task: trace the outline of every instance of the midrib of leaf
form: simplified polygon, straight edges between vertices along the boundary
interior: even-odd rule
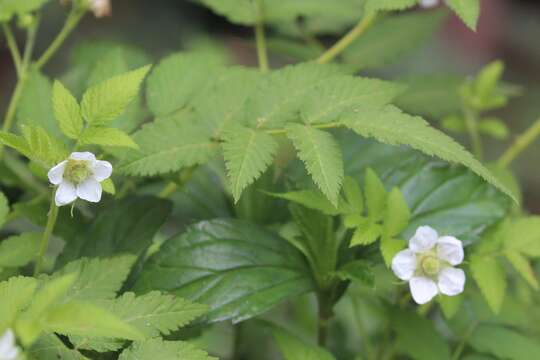
[[[240,182],[243,178],[243,175],[247,158],[249,155],[250,149],[253,145],[253,142],[256,136],[256,135],[255,131],[251,131],[250,138],[247,145],[246,150],[243,154],[239,171],[238,177],[237,177],[235,182],[234,189],[235,194],[240,194],[242,190],[242,186],[241,186]]]

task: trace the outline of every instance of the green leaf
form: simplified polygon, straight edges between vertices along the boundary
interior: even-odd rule
[[[372,169],[368,168],[365,175],[365,190],[366,204],[369,218],[375,221],[382,219],[385,209],[387,205],[387,193],[383,183],[377,175]]]
[[[275,325],[271,325],[272,334],[285,360],[335,360],[334,356],[324,348],[317,346],[313,344],[309,344],[297,337],[297,336],[281,327]]]
[[[474,81],[474,89],[476,96],[478,96],[481,101],[487,103],[493,95],[497,90],[497,86],[503,74],[504,70],[504,63],[499,60],[491,62],[487,65],[479,72]]]
[[[109,178],[101,182],[101,184],[103,191],[112,195],[114,195],[116,194],[116,190],[115,185],[111,178]]]
[[[55,116],[61,130],[66,136],[72,139],[78,139],[82,132],[83,128],[83,121],[80,107],[77,101],[69,91],[69,90],[65,88],[61,82],[55,80],[53,87],[52,101]]]
[[[0,267],[20,267],[25,265],[32,261],[38,255],[41,238],[41,233],[24,233],[17,236],[12,236],[0,242]]]
[[[117,76],[93,86],[86,91],[81,102],[81,112],[84,119],[90,124],[96,126],[104,126],[109,124],[115,119],[122,114],[130,102],[137,96],[141,84],[144,78],[150,69],[149,65],[136,70]]]
[[[343,164],[341,152],[337,142],[330,133],[307,126],[299,125],[291,125],[287,127],[287,135],[292,141],[298,152],[298,156],[305,164],[307,170],[319,188],[328,198],[334,206],[338,206],[338,199],[343,178]]]
[[[118,147],[125,147],[129,148],[138,149],[138,146],[133,140],[130,136],[121,130],[115,128],[95,127],[90,127],[85,129],[81,138],[79,142],[83,145],[96,145]]]
[[[441,122],[442,127],[447,130],[452,132],[461,134],[466,132],[467,128],[465,120],[462,116],[454,115],[451,115],[444,117]]]
[[[447,12],[443,11],[430,11],[428,12],[414,12],[403,14],[389,16],[384,18],[377,22],[360,37],[351,44],[343,53],[344,60],[356,69],[376,68],[388,65],[400,61],[403,57],[430,40],[435,32],[441,25],[446,17]],[[372,0],[372,3],[383,5],[381,0]],[[415,1],[403,0],[407,2],[417,2]]]
[[[13,323],[18,314],[27,307],[32,300],[32,297],[37,286],[37,282],[36,279],[28,277],[16,276],[18,277],[12,277],[7,280],[0,283],[0,328],[5,329],[13,326]]]
[[[403,240],[385,237],[382,237],[380,243],[380,250],[384,260],[387,267],[390,267],[392,260],[396,254],[407,246],[407,242]]]
[[[127,175],[146,176],[176,172],[184,168],[208,162],[215,155],[218,145],[212,138],[208,130],[201,125],[193,122],[191,116],[185,113],[179,113],[172,118],[158,121],[146,125],[134,135],[134,140],[139,146],[139,150],[130,152],[120,161],[119,170]]]
[[[9,22],[14,15],[21,15],[38,10],[40,8],[47,2],[51,0],[0,0],[0,22]]]
[[[421,117],[414,117],[403,113],[392,105],[381,111],[357,113],[345,121],[346,125],[362,136],[373,137],[382,142],[396,145],[404,144],[432,156],[436,156],[444,160],[464,165],[506,194],[515,200],[516,196],[508,189],[486,168],[458,143],[441,132],[431,127]]]
[[[282,199],[299,204],[307,208],[317,210],[327,215],[334,216],[339,214],[340,212],[323,194],[316,190],[302,190],[298,191],[283,193],[268,193],[268,195],[278,198]]]
[[[362,214],[364,210],[364,197],[361,189],[357,181],[353,177],[346,176],[344,179],[343,188],[344,196],[348,206],[352,213]]]
[[[540,342],[536,339],[527,337],[516,331],[495,325],[481,325],[474,332],[468,341],[471,346],[479,352],[491,354],[501,359],[522,360],[526,360],[531,359],[532,354],[540,354]]]
[[[54,334],[41,335],[36,342],[32,344],[31,348],[27,352],[31,359],[36,360],[56,360],[60,359],[65,360],[89,360],[77,351],[70,349]]]
[[[6,132],[0,131],[0,142],[5,145],[17,151],[29,159],[32,155],[32,153],[28,144],[26,140],[21,136],[13,134]]]
[[[518,251],[530,257],[540,257],[540,216],[528,216],[514,219],[504,227],[500,235],[502,238],[506,249]]]
[[[404,10],[417,4],[418,0],[366,0],[365,10],[366,14],[371,14],[375,13],[379,11],[387,11]]]
[[[206,317],[207,321],[222,321],[228,319],[238,322],[260,314],[288,298],[295,297],[314,288],[309,269],[302,255],[284,240],[269,232],[249,223],[232,220],[216,220],[200,223],[189,228],[184,234],[174,237],[163,244],[159,252],[148,259],[135,285],[134,292],[143,293],[150,290],[161,290],[200,303],[210,305],[210,311]]]
[[[446,319],[450,319],[454,317],[459,311],[463,302],[464,296],[451,296],[439,295],[436,299],[439,304]]]
[[[375,284],[375,277],[371,266],[364,260],[355,260],[345,264],[340,267],[336,273],[337,276],[342,280],[358,281],[361,284],[373,288]]]
[[[365,219],[365,222],[357,227],[350,242],[350,246],[364,245],[368,245],[374,243],[382,234],[382,226],[368,219]]]
[[[152,339],[144,342],[138,342],[134,343],[120,354],[119,360],[152,360],[156,359],[179,360],[218,360],[215,358],[210,356],[204,351],[197,348],[189,343],[180,341],[164,341],[160,339]]]
[[[518,252],[516,251],[505,251],[504,255],[520,275],[528,282],[530,286],[537,290],[539,289],[539,285],[538,280],[534,271],[528,259]]]
[[[420,317],[416,312],[410,311],[395,311],[392,317],[392,323],[397,335],[396,346],[399,351],[408,355],[413,359],[418,360],[448,360],[451,358],[449,348],[445,340],[438,332],[431,321],[425,318]]]
[[[490,136],[496,139],[503,140],[508,138],[510,132],[507,126],[501,119],[491,117],[489,118],[485,118],[480,121],[478,125],[478,130],[482,133]]]
[[[171,115],[175,112],[183,108],[194,98],[198,91],[204,88],[205,84],[216,76],[221,69],[221,65],[216,62],[202,53],[178,53],[169,56],[162,60],[154,69],[148,78],[146,92],[147,99],[149,108],[155,116],[160,117]]]
[[[477,23],[480,13],[480,0],[447,0],[446,3],[463,21],[471,30],[476,31]]]
[[[138,256],[152,244],[153,237],[169,216],[171,209],[171,205],[168,201],[147,196],[131,197],[117,202],[101,209],[89,228],[79,232],[66,246],[58,261],[60,265],[82,257],[105,257],[117,254],[133,254]]]
[[[46,330],[65,335],[71,335],[103,337],[111,337],[132,340],[141,340],[145,338],[142,333],[134,327],[121,320],[115,315],[101,308],[89,303],[77,302],[74,301],[56,306],[47,312],[43,318],[42,323]]]
[[[393,188],[388,196],[386,210],[384,217],[383,230],[384,235],[388,237],[394,237],[399,235],[407,226],[409,222],[411,214],[405,199],[399,188]]]
[[[507,285],[506,276],[503,266],[497,259],[491,256],[474,255],[470,257],[470,269],[473,276],[491,309],[494,313],[498,313],[500,311],[505,295]]]
[[[91,259],[87,258],[82,258],[72,262],[63,267],[60,271],[54,273],[53,277],[57,277],[74,273],[78,275],[64,297],[64,301],[88,301],[114,298],[130,272],[135,260],[134,256],[127,255],[105,259],[95,258]]]
[[[10,209],[8,200],[5,195],[1,192],[0,193],[0,227],[4,224],[8,214],[9,214]],[[1,133],[0,135],[0,143],[1,141]]]
[[[240,199],[241,194],[244,189],[251,184],[270,166],[277,151],[278,145],[274,138],[270,135],[264,132],[241,127],[236,127],[224,135],[223,151],[229,177],[231,184],[232,192],[236,202]]]
[[[49,135],[46,130],[38,126],[21,125],[21,131],[23,135],[23,139],[15,139],[12,135],[11,140],[15,140],[16,150],[21,150],[21,152],[30,159],[38,163],[43,167],[48,168],[66,159],[68,155],[68,151],[65,144],[54,138]],[[22,151],[28,151],[28,154],[23,152]],[[23,145],[25,141],[27,145]],[[7,142],[6,145],[11,146]]]

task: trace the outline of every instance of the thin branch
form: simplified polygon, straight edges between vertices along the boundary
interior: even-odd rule
[[[508,148],[498,161],[499,165],[506,167],[522,153],[526,149],[540,136],[540,117],[532,126],[516,139],[514,143]]]

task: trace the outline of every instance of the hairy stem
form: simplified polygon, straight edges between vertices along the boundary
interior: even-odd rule
[[[364,33],[374,22],[376,18],[376,15],[368,15],[362,19],[359,23],[335,44],[318,58],[317,61],[320,64],[325,64],[330,62],[334,59],[346,49],[350,44]]]
[[[464,112],[465,118],[465,123],[471,142],[473,152],[477,159],[482,160],[483,156],[483,148],[482,143],[478,129],[478,118],[477,114],[466,108]]]
[[[268,72],[269,68],[267,50],[265,34],[264,25],[264,16],[262,2],[261,0],[257,0],[258,17],[257,22],[255,25],[255,32],[257,51],[259,67],[262,72]]]
[[[22,75],[21,74],[22,66],[22,60],[21,55],[14,36],[12,31],[8,24],[4,23],[2,26],[5,35],[6,41],[12,57],[16,70],[18,76]]]
[[[67,18],[65,23],[61,30],[51,44],[47,49],[35,63],[36,68],[39,69],[43,67],[58,50],[80,21],[85,12],[78,8],[74,7],[71,11]]]
[[[57,220],[58,212],[59,208],[56,206],[54,196],[55,198],[55,191],[53,191],[47,222],[42,238],[38,255],[34,271],[34,276],[36,276],[41,272],[46,251],[48,247],[50,237],[54,229]]]
[[[522,153],[526,149],[540,136],[540,117],[533,125],[517,138],[514,143],[510,146],[500,158],[498,162],[501,166],[506,167]]]

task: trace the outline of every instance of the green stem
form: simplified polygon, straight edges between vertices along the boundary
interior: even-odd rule
[[[27,38],[23,58],[23,65],[26,71],[31,63],[32,54],[34,49],[36,38],[38,27],[39,29],[40,18],[38,15],[30,28],[27,33]]]
[[[47,222],[42,238],[37,260],[34,271],[34,276],[36,276],[41,272],[46,251],[48,247],[50,237],[53,231],[57,220],[58,212],[59,208],[56,206],[54,196],[55,198],[55,191],[53,191],[50,207],[48,214],[48,218]]]
[[[332,293],[327,291],[320,291],[317,297],[318,301],[318,345],[321,347],[327,347],[328,334],[329,322],[333,315],[332,306],[333,308],[332,297]]]
[[[516,139],[514,143],[510,146],[500,158],[498,162],[501,166],[506,167],[522,153],[526,149],[540,136],[540,119],[537,119],[534,124]]]
[[[330,122],[328,123],[316,125],[312,125],[313,128],[320,129],[328,129],[340,127],[343,125],[341,122]],[[287,133],[287,129],[275,129],[273,130],[267,130],[266,133],[272,135],[283,135]]]
[[[262,72],[268,72],[269,68],[267,50],[265,34],[264,27],[264,16],[262,2],[261,0],[257,0],[258,15],[258,19],[255,25],[255,32],[257,51],[259,67]]]
[[[478,327],[479,323],[478,321],[474,321],[469,327],[452,355],[451,360],[459,360],[467,342],[469,338],[473,333],[476,329]]]
[[[15,38],[11,29],[7,23],[4,23],[2,26],[6,38],[7,44],[11,54],[16,70],[18,76],[22,75],[21,74],[22,66],[22,62],[21,55],[16,42]]]
[[[474,155],[481,161],[483,157],[483,148],[481,139],[479,134],[478,127],[478,118],[477,114],[473,112],[469,109],[464,110],[465,119],[465,123],[468,133],[470,137]]]
[[[364,33],[374,22],[377,16],[373,14],[365,17],[352,29],[348,33],[329,49],[318,58],[317,61],[320,64],[325,64],[330,62],[334,59],[346,49],[350,44]]]
[[[35,63],[36,68],[39,69],[43,67],[57,51],[78,24],[85,12],[83,10],[76,7],[73,7],[63,27],[51,44],[47,49]]]

